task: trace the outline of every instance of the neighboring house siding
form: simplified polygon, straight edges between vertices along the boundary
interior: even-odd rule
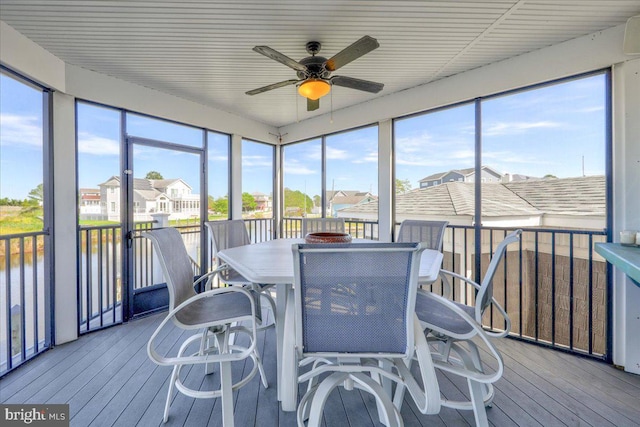
[[[465,168],[467,169],[452,170],[444,172],[433,174],[420,180],[419,185],[420,188],[426,188],[451,182],[475,182],[475,168]],[[482,181],[487,183],[492,182],[502,182],[504,179],[503,174],[487,166],[482,166]]]
[[[170,213],[169,220],[178,220],[198,217],[200,213],[200,195],[191,193],[192,189],[187,183],[180,179],[154,180],[141,179],[135,178],[134,182],[133,201],[134,221],[149,221],[153,219],[151,214],[158,213]],[[100,186],[101,209],[103,218],[112,221],[120,221],[120,180],[116,177],[112,177]]]
[[[465,178],[461,173],[455,171],[451,171],[446,174],[442,177],[441,183],[444,184],[450,182],[464,182]]]

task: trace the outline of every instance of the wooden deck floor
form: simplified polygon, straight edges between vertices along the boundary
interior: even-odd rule
[[[74,342],[56,347],[0,380],[0,403],[70,403],[71,426],[161,426],[162,414],[170,368],[156,366],[147,358],[146,342],[164,314],[159,314],[87,335]],[[493,407],[488,410],[489,422],[496,426],[640,426],[640,376],[625,373],[608,365],[513,340],[505,339],[499,344],[507,367],[504,376],[496,385],[497,392]],[[275,332],[272,328],[260,333],[260,346],[270,387],[264,390],[257,377],[236,393],[235,410],[235,426],[295,426],[295,414],[280,411],[276,396]],[[324,414],[326,426],[379,426],[374,399],[367,394],[358,391],[348,392],[340,389],[338,393],[333,393]],[[177,393],[172,404],[168,426],[219,426],[221,422],[219,399],[191,399]],[[473,413],[443,408],[439,415],[423,416],[407,398],[402,410],[405,426],[459,426],[474,425]],[[466,392],[466,383],[443,375],[439,378],[442,395],[452,398]],[[184,338],[178,329],[168,329],[163,337],[162,344],[165,349],[176,348]],[[187,381],[215,384],[217,375],[202,377],[200,368],[188,373]],[[234,374],[239,374],[243,366],[238,366]]]

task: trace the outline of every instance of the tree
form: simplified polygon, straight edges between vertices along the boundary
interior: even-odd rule
[[[396,194],[402,194],[407,192],[411,190],[412,187],[410,181],[407,179],[402,180],[398,179],[396,179],[395,184],[395,190]]]
[[[298,211],[304,213],[302,214],[310,213],[314,205],[312,199],[307,195],[298,190],[294,191],[286,187],[284,190],[285,210],[293,210],[290,208],[297,208]]]
[[[42,182],[33,189],[28,193],[28,196],[31,201],[41,206],[43,204],[44,196],[44,190]]]
[[[43,212],[44,192],[43,183],[39,184],[33,189],[28,193],[28,199],[26,199],[22,205],[21,214],[27,216],[34,216],[42,221],[43,217]]]
[[[214,212],[222,214],[227,214],[228,212],[228,199],[225,195],[225,197],[218,197],[220,198],[214,200],[212,196],[209,196],[209,209]]]
[[[313,195],[314,206],[316,206],[320,207],[321,205],[321,197],[319,195],[315,195],[314,197]]]
[[[242,195],[242,206],[243,212],[248,212],[256,210],[257,204],[253,196],[249,193],[243,192]]]
[[[160,180],[164,179],[162,175],[159,172],[155,171],[149,171],[145,177],[145,179],[156,180]]]

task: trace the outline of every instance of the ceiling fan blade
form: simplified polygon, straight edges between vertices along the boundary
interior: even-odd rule
[[[319,99],[315,100],[307,99],[307,111],[313,111],[318,109],[320,104],[320,100]]]
[[[384,88],[384,84],[366,80],[351,77],[339,76],[333,76],[330,80],[333,85],[345,87],[368,92],[372,93],[376,93],[380,92]]]
[[[306,73],[308,68],[287,56],[267,46],[256,46],[252,49],[254,51],[283,64],[297,71],[300,71]]]
[[[334,71],[358,58],[379,47],[379,44],[377,40],[369,36],[363,36],[363,37],[338,53],[325,62],[325,68],[330,71]]]
[[[246,92],[247,95],[254,95],[282,87],[294,84],[300,81],[300,80],[295,79],[291,79],[289,80],[283,81],[252,90]]]

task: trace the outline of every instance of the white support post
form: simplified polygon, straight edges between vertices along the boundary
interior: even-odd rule
[[[232,204],[229,208],[231,213],[231,219],[242,219],[242,136],[234,133],[231,138],[231,161],[232,161],[230,173],[231,183],[231,196]]]
[[[379,233],[378,237],[381,242],[391,242],[394,229],[392,207],[392,200],[394,188],[393,181],[392,132],[392,120],[388,119],[378,123],[378,189],[379,196],[378,203],[378,226]]]
[[[76,171],[75,116],[75,102],[74,97],[58,92],[53,92],[53,152],[54,190],[54,232],[53,236],[54,246],[54,290],[55,344],[57,345],[77,339],[77,303],[78,299],[77,292],[77,216]]]

